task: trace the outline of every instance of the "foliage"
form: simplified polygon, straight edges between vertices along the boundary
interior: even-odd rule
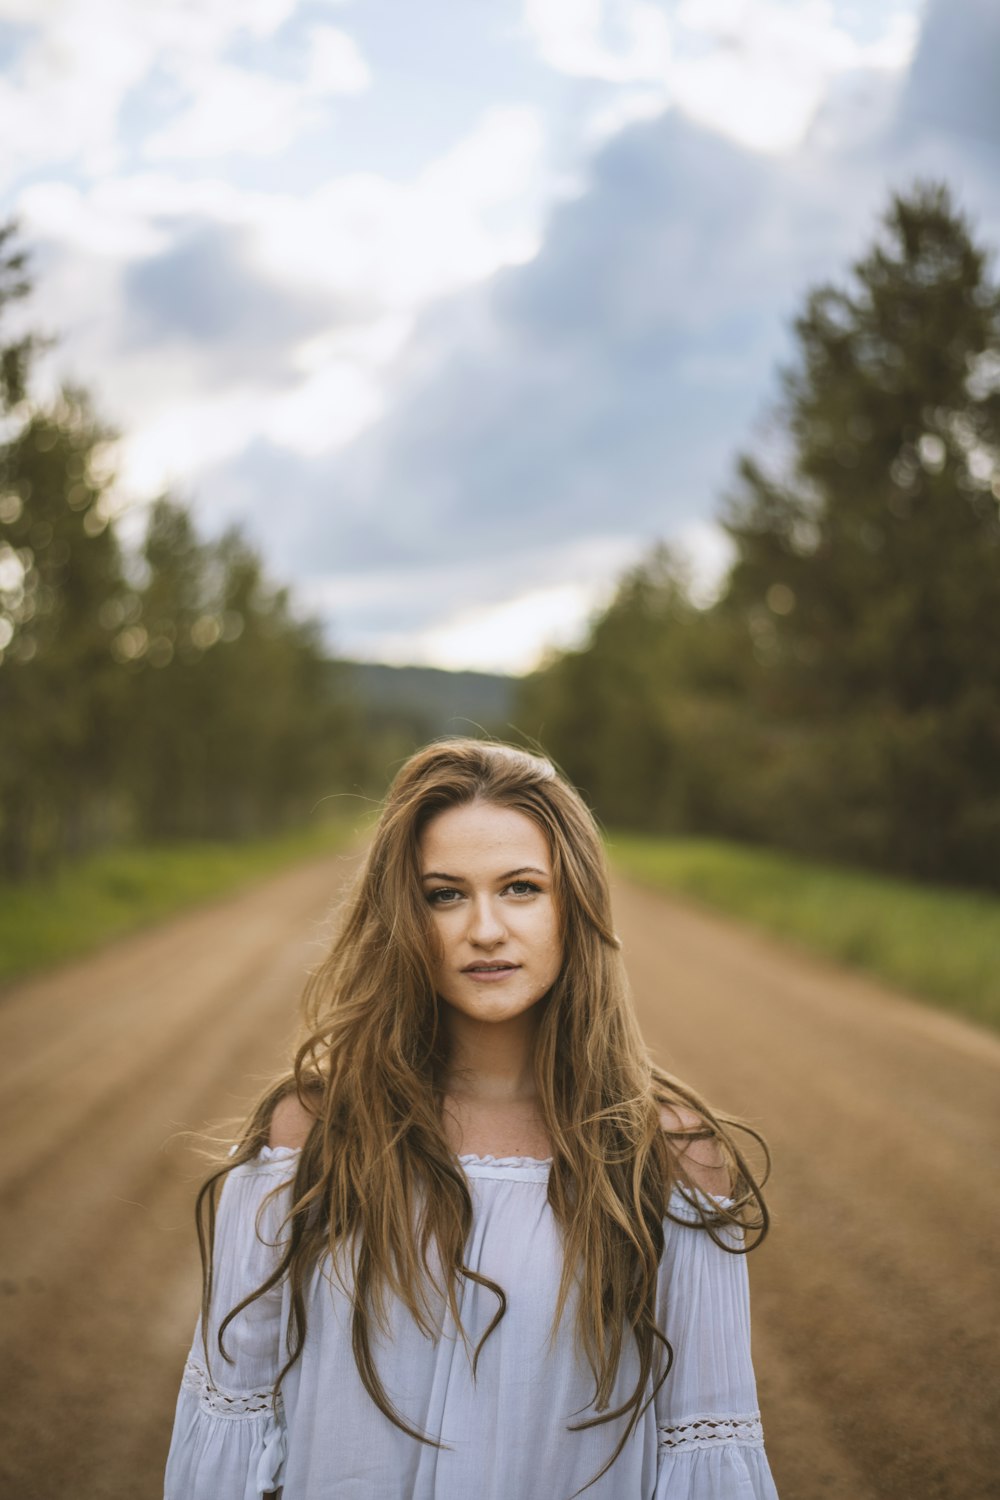
[[[53,877],[0,886],[0,983],[96,950],[109,940],[191,907],[235,892],[286,867],[346,850],[367,819],[365,803],[346,798],[337,800],[324,817],[314,817],[306,827],[290,832],[245,841],[175,841],[170,844],[118,847],[91,854],[60,868]]]
[[[784,415],[792,457],[782,478],[745,457],[724,523],[738,550],[725,602],[748,622],[760,670],[752,684],[758,709],[779,721],[808,722],[827,739],[826,769],[839,772],[840,803],[871,828],[865,855],[909,873],[983,879],[1000,871],[1000,631],[1000,291],[987,277],[986,258],[941,187],[922,187],[893,201],[879,241],[856,267],[848,290],[827,286],[814,291],[796,325],[801,358],[784,379]]]
[[[51,863],[59,849],[75,853],[106,833],[112,815],[104,797],[116,771],[123,685],[109,650],[109,636],[100,619],[102,601],[118,587],[122,558],[105,507],[106,483],[92,463],[109,436],[96,422],[83,393],[67,391],[47,410],[20,403],[13,435],[0,450],[0,636],[4,660],[0,672],[0,717],[5,725],[0,752],[0,868],[14,874],[26,874],[31,865]]]
[[[163,498],[151,509],[142,552],[146,582],[107,605],[124,623],[111,644],[131,677],[137,751],[126,778],[145,833],[155,838],[204,834],[242,836],[305,819],[320,788],[339,785],[351,751],[352,713],[327,662],[317,626],[294,617],[286,589],[269,586],[256,555],[235,528],[213,542],[200,542],[185,509]]]
[[[556,657],[525,685],[518,714],[590,792],[602,817],[629,827],[717,832],[935,879],[1000,884],[1000,379],[1000,290],[989,277],[988,260],[942,186],[921,185],[893,199],[873,248],[854,266],[847,287],[818,287],[795,324],[798,357],[783,376],[776,426],[781,450],[769,460],[744,454],[721,518],[736,555],[718,603],[699,612],[661,550],[626,577],[582,649]]]
[[[631,827],[693,828],[714,826],[720,815],[710,746],[715,739],[731,732],[740,713],[734,703],[741,643],[729,619],[705,616],[690,602],[686,569],[669,547],[661,545],[624,577],[609,608],[594,623],[587,643],[579,650],[560,653],[540,672],[524,682],[517,707],[517,721],[539,739],[587,795],[604,819]],[[709,759],[691,750],[705,744]]]
[[[31,363],[41,341],[23,336],[0,349],[3,438],[0,442],[0,777],[0,878],[21,879],[53,871],[59,862],[130,837],[245,837],[302,822],[319,799],[355,779],[361,757],[354,709],[336,666],[327,660],[316,624],[297,617],[286,590],[269,584],[257,555],[235,528],[213,542],[199,539],[187,509],[165,496],[150,508],[139,549],[127,550],[119,540],[113,466],[114,433],[97,420],[85,390],[65,389],[47,405],[30,398]],[[0,231],[0,312],[28,290],[24,253],[11,250],[9,226]]]

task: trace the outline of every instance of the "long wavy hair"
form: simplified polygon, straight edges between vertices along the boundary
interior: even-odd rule
[[[573,1430],[628,1417],[614,1453],[591,1484],[612,1466],[668,1372],[674,1353],[656,1321],[656,1288],[672,1187],[692,1188],[675,1137],[716,1140],[731,1170],[732,1202],[725,1205],[690,1192],[701,1226],[724,1250],[741,1253],[759,1243],[769,1224],[761,1189],[732,1132],[742,1130],[767,1147],[752,1126],[713,1111],[695,1092],[652,1063],[638,1028],[612,917],[606,860],[597,822],[580,796],[543,756],[491,740],[451,739],[432,743],[409,758],[394,779],[328,955],[308,977],[303,998],[304,1035],[291,1070],[269,1087],[242,1130],[235,1149],[201,1189],[196,1212],[203,1268],[203,1330],[209,1326],[216,1194],[225,1175],[265,1146],[276,1103],[294,1093],[313,1119],[298,1165],[272,1277],[222,1319],[217,1346],[225,1359],[225,1328],[244,1307],[287,1277],[291,1304],[288,1357],[274,1391],[300,1356],[307,1333],[306,1286],[317,1263],[327,1256],[334,1274],[348,1251],[353,1353],[363,1385],[386,1418],[418,1441],[443,1446],[405,1421],[388,1398],[372,1354],[372,1325],[389,1332],[388,1296],[401,1300],[423,1333],[437,1337],[445,1304],[469,1346],[458,1306],[458,1283],[476,1281],[496,1295],[497,1311],[472,1356],[473,1377],[485,1344],[506,1313],[506,1291],[464,1263],[474,1213],[469,1186],[442,1127],[448,1045],[435,987],[437,938],[420,880],[420,840],[428,820],[447,809],[481,800],[532,818],[548,840],[563,947],[562,968],[542,1006],[533,1063],[539,1109],[552,1146],[547,1199],[561,1232],[565,1258],[550,1338],[554,1338],[576,1285],[575,1336],[594,1378],[593,1416],[572,1425]],[[609,1405],[625,1342],[631,1334],[638,1351],[639,1375],[626,1402]],[[697,1129],[671,1133],[662,1127],[660,1105],[681,1105],[698,1116]],[[737,1251],[725,1225],[742,1227]]]

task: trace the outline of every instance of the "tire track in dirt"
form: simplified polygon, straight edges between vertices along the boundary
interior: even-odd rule
[[[998,1213],[995,1164],[1000,1156],[1000,1040],[711,914],[621,881],[615,909],[645,1034],[658,1061],[764,1131],[775,1152],[772,1235],[751,1258],[755,1355],[768,1448],[782,1500],[987,1500],[998,1493]],[[191,1210],[203,1167],[180,1132],[240,1111],[286,1053],[304,973],[322,949],[328,912],[356,860],[340,856],[320,861],[124,941],[0,995],[0,1207],[0,1293],[8,1382],[0,1489],[20,1500],[157,1500],[181,1362],[197,1311],[198,1276]]]

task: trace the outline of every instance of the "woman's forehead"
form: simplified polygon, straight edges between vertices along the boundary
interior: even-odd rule
[[[530,865],[543,874],[552,868],[546,835],[535,821],[519,810],[485,802],[474,802],[446,809],[430,819],[423,829],[420,841],[422,873],[433,870],[456,875],[464,873],[456,866],[461,865],[470,871],[485,873],[495,865],[503,867],[503,873]]]

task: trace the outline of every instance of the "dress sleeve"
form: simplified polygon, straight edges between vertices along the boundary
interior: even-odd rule
[[[246,1307],[226,1328],[223,1344],[233,1363],[224,1360],[217,1342],[218,1326],[227,1313],[272,1274],[280,1253],[277,1241],[289,1199],[298,1153],[285,1148],[264,1148],[255,1160],[234,1168],[224,1180],[216,1217],[214,1255],[214,1281],[207,1340],[203,1341],[200,1317],[184,1370],[165,1473],[164,1500],[254,1500],[280,1488],[285,1445],[280,1397],[275,1401],[271,1388],[284,1361],[282,1331],[282,1288],[280,1284]]]
[[[746,1255],[722,1249],[703,1228],[694,1227],[699,1215],[691,1200],[675,1189],[670,1212],[689,1221],[679,1225],[667,1219],[665,1249],[662,1264],[660,1322],[674,1351],[674,1363],[655,1400],[658,1436],[656,1500],[778,1500],[765,1452],[750,1347],[749,1283]],[[743,1243],[742,1229],[722,1225],[716,1232],[736,1248]]]

